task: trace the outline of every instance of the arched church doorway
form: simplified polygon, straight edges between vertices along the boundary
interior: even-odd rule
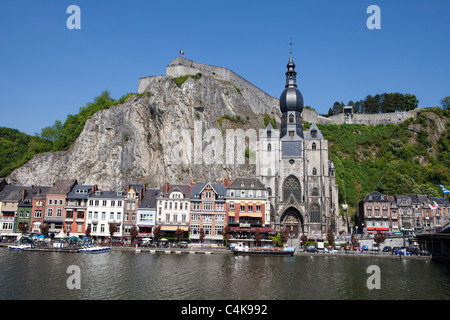
[[[299,210],[293,207],[289,207],[289,208],[285,210],[281,217],[280,221],[281,229],[285,229],[285,228],[289,230],[289,235],[294,238],[298,238],[301,233],[303,233],[303,229],[304,225],[303,217],[299,211]]]

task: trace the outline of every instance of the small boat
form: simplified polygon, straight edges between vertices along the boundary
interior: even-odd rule
[[[275,247],[266,247],[268,246],[260,247],[250,247],[240,242],[230,250],[236,255],[259,255],[282,256],[292,256],[295,251],[295,247],[285,246],[283,248]]]
[[[107,247],[102,247],[94,245],[83,245],[79,250],[79,252],[88,253],[98,253],[107,252],[111,250],[111,248]]]
[[[27,248],[31,248],[31,244],[19,244],[17,245],[12,245],[8,246],[8,249],[11,250],[22,250]]]

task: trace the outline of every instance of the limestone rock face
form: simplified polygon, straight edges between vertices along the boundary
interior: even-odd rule
[[[152,187],[156,187],[166,183],[189,183],[190,181],[221,182],[228,177],[232,179],[241,176],[254,176],[255,164],[227,164],[223,153],[217,147],[211,148],[211,141],[221,142],[220,135],[225,145],[226,129],[255,129],[259,138],[259,130],[264,128],[263,114],[267,113],[279,120],[279,111],[272,103],[265,105],[258,98],[260,105],[255,105],[232,84],[208,74],[203,74],[199,79],[189,78],[179,88],[170,76],[159,76],[146,78],[145,89],[140,90],[140,94],[134,96],[124,103],[98,112],[86,122],[84,129],[73,145],[66,151],[41,154],[36,156],[25,165],[15,170],[7,179],[11,184],[26,185],[51,185],[58,179],[77,179],[79,184],[97,184],[100,189],[120,190],[130,183],[145,183]],[[203,149],[217,156],[215,164],[208,164],[208,157],[200,157],[201,162],[193,160]],[[195,132],[200,132],[200,140],[211,130],[219,135],[213,140],[205,139],[195,142]],[[246,147],[241,144],[234,147],[241,150]]]

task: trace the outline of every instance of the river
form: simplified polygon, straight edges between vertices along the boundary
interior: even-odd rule
[[[429,299],[450,300],[450,266],[446,264],[419,260],[324,256],[265,257],[253,256],[235,256],[231,254],[168,254],[126,251],[116,251],[98,254],[10,251],[6,248],[0,248],[0,300],[28,299],[65,300],[129,300],[262,300],[307,300],[311,299],[344,300],[390,300],[394,299],[401,300]],[[368,278],[377,273],[367,271],[370,266],[377,267],[379,288],[369,289]],[[70,289],[70,283],[78,283],[80,288]],[[73,266],[78,269],[78,275],[72,271]]]

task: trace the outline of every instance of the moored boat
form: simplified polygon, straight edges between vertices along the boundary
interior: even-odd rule
[[[8,249],[11,250],[22,250],[27,248],[31,248],[31,244],[19,244],[17,245],[12,245],[8,246]]]
[[[240,242],[231,249],[234,254],[239,255],[258,255],[281,256],[292,256],[295,252],[295,247],[285,246],[281,248],[277,247],[250,247]]]
[[[88,253],[98,253],[107,252],[111,250],[110,247],[102,247],[94,245],[83,245],[79,250],[79,252]]]

